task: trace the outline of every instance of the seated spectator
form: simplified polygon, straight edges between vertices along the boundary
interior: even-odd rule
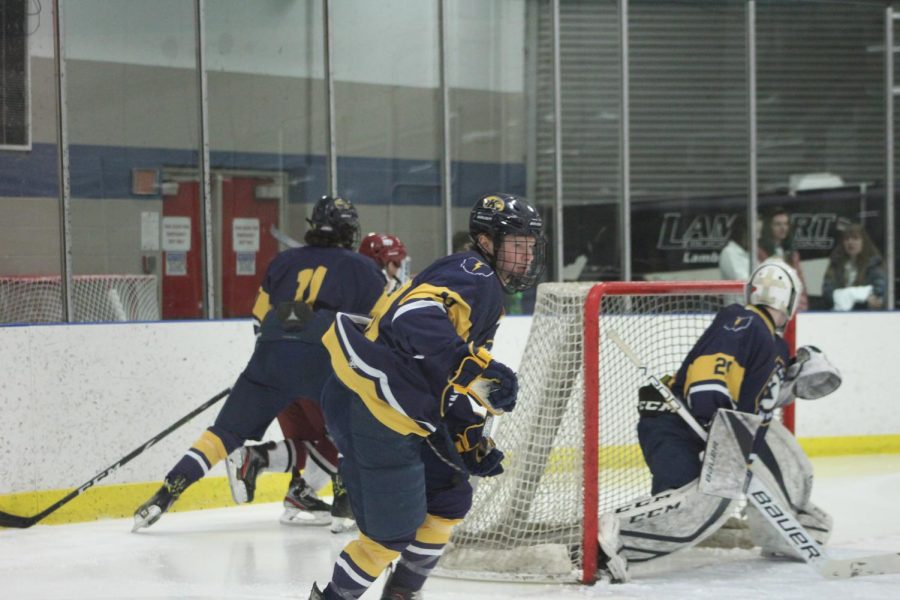
[[[806,281],[802,270],[799,252],[794,249],[793,235],[791,231],[789,213],[782,207],[774,207],[764,216],[758,243],[757,259],[759,263],[772,256],[780,258],[795,269],[803,285],[803,290],[797,310],[805,310],[809,307]]]
[[[745,217],[738,215],[731,226],[731,237],[726,246],[720,251],[718,264],[721,276],[723,280],[745,280],[749,277],[750,269],[750,257],[748,249],[749,244]]]
[[[882,257],[861,224],[852,224],[840,233],[840,241],[833,251],[823,280],[823,295],[828,306],[834,310],[862,310],[883,308],[886,278]]]

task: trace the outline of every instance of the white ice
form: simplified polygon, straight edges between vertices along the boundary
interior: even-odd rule
[[[36,526],[26,530],[0,530],[0,599],[156,599],[306,599],[313,581],[327,583],[335,556],[351,536],[330,534],[326,528],[292,527],[279,524],[280,504],[268,504],[165,515],[155,526],[134,535],[129,518],[59,526]],[[531,584],[490,583],[431,578],[424,589],[428,600],[518,600],[532,598],[580,599],[591,598],[740,599],[745,598],[846,600],[850,598],[900,598],[900,574],[828,582],[802,563],[768,561],[749,550],[692,550],[663,568],[623,585]],[[836,524],[829,552],[839,559],[900,550],[900,455],[814,459],[817,477],[813,500],[834,515]],[[380,598],[379,580],[363,598]]]

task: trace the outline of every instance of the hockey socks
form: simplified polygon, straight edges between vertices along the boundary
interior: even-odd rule
[[[371,585],[385,568],[398,556],[400,552],[384,546],[360,533],[358,539],[347,544],[335,563],[331,581],[323,592],[323,597],[327,599],[335,599],[348,600],[359,598]]]
[[[294,470],[297,460],[297,453],[293,440],[283,440],[264,445],[268,452],[268,462],[267,471],[286,472],[290,472]]]
[[[424,523],[417,530],[415,540],[404,549],[394,571],[385,587],[385,591],[401,590],[405,592],[414,592],[420,590],[428,577],[437,564],[449,539],[453,527],[461,519],[446,519],[428,514]]]
[[[214,432],[211,427],[197,439],[192,446],[166,475],[165,480],[170,482],[182,477],[184,482],[184,487],[191,485],[206,475],[212,467],[227,456],[228,452],[243,443],[234,436],[225,432]]]

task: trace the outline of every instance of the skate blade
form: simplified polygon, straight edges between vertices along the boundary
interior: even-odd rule
[[[286,508],[279,520],[282,524],[297,526],[323,526],[331,523],[331,517],[329,513],[317,511],[310,512],[293,508]]]
[[[332,517],[330,528],[331,533],[341,533],[351,531],[357,529],[357,525],[355,520],[351,518],[339,517]]]
[[[157,506],[152,506],[144,511],[140,511],[134,514],[134,522],[132,530],[132,533],[136,532],[141,529],[149,527],[159,519],[162,513]]]

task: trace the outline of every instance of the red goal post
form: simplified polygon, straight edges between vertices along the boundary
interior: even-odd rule
[[[688,295],[705,294],[739,295],[744,293],[746,283],[742,281],[667,281],[663,282],[605,282],[595,285],[589,292],[584,304],[584,447],[584,517],[582,582],[589,583],[595,580],[598,561],[597,537],[598,533],[598,516],[596,508],[599,502],[599,482],[597,465],[599,461],[599,427],[601,416],[599,412],[600,385],[601,325],[603,298],[613,296]],[[796,318],[791,320],[785,333],[791,356],[795,354]],[[783,410],[782,419],[789,430],[794,431],[794,405]]]

